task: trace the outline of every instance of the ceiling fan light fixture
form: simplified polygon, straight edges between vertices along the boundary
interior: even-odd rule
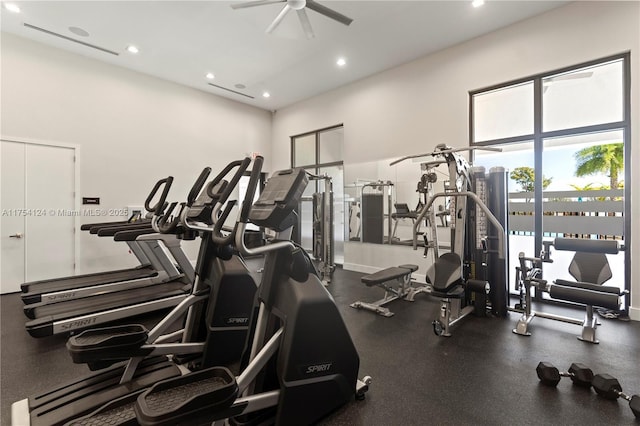
[[[13,3],[5,3],[4,6],[5,9],[11,12],[16,13],[20,13],[21,11],[21,10],[18,5],[17,5]]]
[[[306,0],[287,0],[287,4],[290,5],[288,6],[294,10],[300,10],[306,7]]]

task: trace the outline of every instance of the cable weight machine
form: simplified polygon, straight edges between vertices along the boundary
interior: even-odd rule
[[[479,150],[501,151],[495,148],[478,147],[452,148],[441,144],[431,153],[408,156],[394,161],[391,166],[407,159],[429,156],[447,163],[449,174],[448,184],[443,191],[432,195],[418,216],[414,225],[413,249],[417,249],[417,228],[427,215],[435,216],[432,207],[435,200],[442,198],[448,199],[451,234],[451,252],[438,257],[427,273],[427,280],[432,286],[432,295],[443,299],[439,319],[434,322],[434,331],[439,335],[450,336],[449,328],[470,313],[485,315],[489,309],[493,315],[504,317],[507,313],[508,292],[507,281],[507,239],[505,231],[507,224],[507,181],[505,168],[493,168],[487,177],[484,168],[473,168],[459,152]]]
[[[312,237],[312,252],[313,256],[317,262],[317,270],[320,275],[320,279],[325,283],[331,282],[332,276],[335,269],[334,239],[333,228],[334,221],[333,188],[332,177],[326,174],[320,175],[316,175],[306,172],[310,181],[323,181],[324,187],[323,192],[317,192],[312,195],[312,204],[313,202],[312,215],[313,230]]]

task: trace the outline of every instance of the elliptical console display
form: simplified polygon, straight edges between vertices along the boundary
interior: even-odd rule
[[[269,180],[268,184],[262,192],[258,199],[253,205],[249,214],[249,220],[256,225],[280,231],[287,229],[295,224],[295,216],[291,213],[297,208],[301,197],[308,183],[308,178],[304,169],[290,169],[276,172]]]

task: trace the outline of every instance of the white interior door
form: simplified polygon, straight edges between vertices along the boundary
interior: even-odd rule
[[[2,293],[19,291],[22,282],[73,275],[75,268],[75,216],[80,213],[75,211],[75,149],[55,146],[2,141],[2,223],[0,227],[2,246],[1,276],[0,289]]]
[[[21,283],[25,281],[25,219],[23,212],[25,205],[25,176],[24,172],[25,158],[25,144],[2,141],[0,157],[1,165],[1,199],[0,204],[2,211],[0,230],[1,251],[2,255],[0,266],[0,289],[2,293],[19,291]]]

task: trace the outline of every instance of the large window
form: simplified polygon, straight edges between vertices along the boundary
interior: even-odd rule
[[[509,217],[510,273],[513,273],[519,251],[532,255],[540,252],[543,240],[559,237],[594,239],[616,239],[627,249],[616,256],[608,255],[614,275],[607,284],[630,290],[630,263],[631,255],[628,238],[630,234],[630,73],[629,54],[622,54],[470,92],[470,144],[477,146],[498,146],[504,150],[500,153],[477,151],[473,160],[475,165],[490,167],[498,165],[510,169],[509,190]],[[544,268],[550,278],[565,278],[570,256],[555,252],[555,262]]]

